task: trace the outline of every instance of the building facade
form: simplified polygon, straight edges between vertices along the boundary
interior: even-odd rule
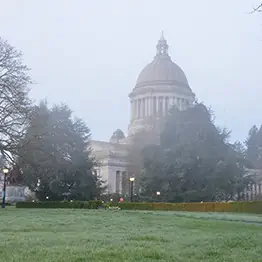
[[[143,69],[138,77],[136,84],[132,91],[129,95],[131,111],[130,123],[128,127],[127,137],[122,130],[118,129],[115,131],[108,142],[98,141],[92,141],[91,145],[94,155],[99,162],[99,167],[97,172],[107,184],[108,188],[108,193],[118,193],[123,194],[128,192],[129,182],[129,178],[136,175],[130,172],[129,152],[132,144],[132,140],[135,135],[142,131],[156,130],[156,133],[160,133],[160,125],[161,121],[168,113],[171,107],[175,105],[181,110],[185,109],[193,103],[195,96],[190,87],[186,76],[182,69],[175,63],[174,63],[169,55],[167,42],[162,35],[157,44],[156,49],[156,54],[153,60]]]

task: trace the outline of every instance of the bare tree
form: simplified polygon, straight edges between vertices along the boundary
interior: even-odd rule
[[[253,8],[252,14],[253,13],[258,12],[262,12],[262,3],[260,3],[260,4]]]
[[[31,102],[28,96],[29,89],[28,86],[31,82],[31,79],[29,75],[29,70],[27,66],[23,64],[22,57],[22,53],[18,51],[1,38],[0,39],[0,153],[7,159],[11,160],[13,155],[17,152],[17,147],[21,138],[23,137],[27,120],[30,112]]]

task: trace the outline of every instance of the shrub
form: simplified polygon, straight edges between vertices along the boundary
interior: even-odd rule
[[[6,201],[5,206],[12,206],[13,204],[9,202],[7,202]],[[0,208],[2,206],[2,202],[0,202]]]
[[[89,200],[91,201],[84,202],[84,204],[83,208],[88,209],[96,209],[101,206],[103,205],[103,201],[99,200]]]
[[[201,212],[231,212],[254,213],[258,213],[262,214],[262,201],[246,201],[244,202],[214,202],[192,203],[146,203],[148,202],[142,203],[126,202],[118,203],[118,205],[121,209],[128,210],[161,210],[178,211]]]
[[[100,206],[102,206],[102,201],[96,200],[92,200],[94,201],[71,201],[73,202],[65,201],[54,201],[34,202],[17,202],[16,204],[16,208],[63,208],[82,209],[96,209]]]

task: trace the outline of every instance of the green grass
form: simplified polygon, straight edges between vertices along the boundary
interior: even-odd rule
[[[17,262],[26,261],[45,261],[51,262],[70,261],[68,262],[95,261],[137,261],[179,261],[183,262],[190,261],[235,261],[239,262],[262,261],[262,224],[262,216],[233,214],[208,214],[173,212],[151,212],[121,211],[48,209],[50,210],[32,209],[23,209],[8,208],[0,211],[0,262],[13,261]],[[242,222],[237,221],[255,222],[254,224]]]

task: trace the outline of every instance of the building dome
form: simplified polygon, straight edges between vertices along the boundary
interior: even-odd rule
[[[125,138],[124,132],[122,130],[118,129],[115,131],[114,132],[110,139],[110,143],[119,143],[119,141]]]
[[[146,66],[141,72],[137,80],[136,88],[140,88],[144,86],[159,85],[175,85],[181,87],[189,88],[188,82],[184,72],[177,64],[173,62],[168,54],[168,47],[167,43],[162,34],[162,36],[158,42],[157,47],[157,53],[153,61]]]

